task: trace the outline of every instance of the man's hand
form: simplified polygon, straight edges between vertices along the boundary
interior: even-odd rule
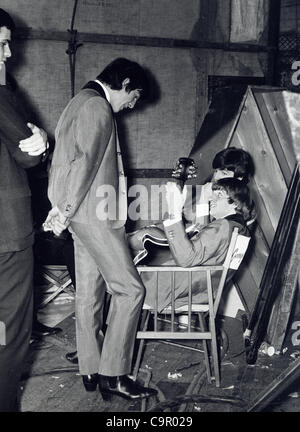
[[[44,231],[53,231],[54,234],[58,236],[68,227],[69,223],[68,221],[67,223],[67,218],[62,214],[58,208],[59,207],[55,207],[50,210],[50,211],[43,225]]]
[[[180,219],[182,215],[182,210],[185,202],[187,193],[187,189],[186,186],[183,188],[182,192],[179,187],[176,183],[172,182],[167,182],[165,186],[166,194],[166,198],[168,209],[169,214],[175,218],[179,217]]]
[[[206,183],[202,186],[201,191],[199,203],[207,203],[211,200],[213,195],[212,188],[212,184],[213,183],[209,182],[207,183]]]
[[[39,128],[33,124],[31,123],[27,123],[27,126],[31,129],[32,133],[32,135],[28,138],[21,140],[19,146],[21,150],[22,151],[27,153],[31,156],[38,156],[44,153],[49,147],[49,145],[47,141],[47,134],[43,129]]]

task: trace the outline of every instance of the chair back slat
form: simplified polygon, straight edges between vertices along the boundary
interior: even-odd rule
[[[214,301],[213,297],[213,293],[212,284],[211,274],[210,270],[207,270],[206,273],[207,289],[208,299],[209,309],[212,310],[213,310]]]
[[[216,317],[217,313],[219,306],[221,298],[225,284],[228,272],[228,268],[224,268],[221,275],[219,282],[218,287],[215,298],[214,305],[214,313]]]
[[[191,332],[191,323],[192,305],[192,276],[191,272],[188,272],[188,332]]]
[[[171,327],[172,333],[174,330],[175,312],[175,272],[172,272],[171,275]]]
[[[154,330],[157,331],[158,321],[158,288],[158,271],[155,272],[156,291],[155,301],[154,318]]]
[[[238,229],[239,228],[235,227],[232,233],[231,239],[226,256],[225,261],[224,259],[223,267],[227,268],[227,270],[230,266],[230,264],[234,250],[238,235]]]

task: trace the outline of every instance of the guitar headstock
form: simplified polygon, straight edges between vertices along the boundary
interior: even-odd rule
[[[196,178],[196,172],[197,168],[195,164],[193,159],[189,158],[181,157],[176,163],[176,165],[172,172],[172,177],[173,177],[180,181],[184,183],[187,179]]]

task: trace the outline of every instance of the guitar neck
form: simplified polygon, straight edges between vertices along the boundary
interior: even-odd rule
[[[180,179],[172,177],[170,180],[167,180],[175,183],[182,189],[183,189],[186,179]]]

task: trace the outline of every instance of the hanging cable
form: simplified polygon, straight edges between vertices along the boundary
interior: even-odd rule
[[[76,53],[77,49],[83,44],[81,43],[77,44],[77,30],[74,30],[74,25],[78,0],[74,0],[74,3],[72,16],[70,29],[67,30],[70,36],[68,44],[68,48],[66,51],[69,57],[70,72],[71,86],[71,97],[73,97],[75,92],[75,71]]]

